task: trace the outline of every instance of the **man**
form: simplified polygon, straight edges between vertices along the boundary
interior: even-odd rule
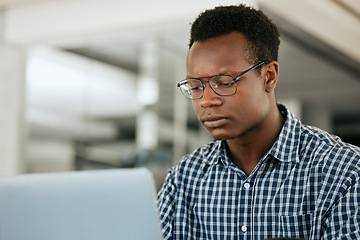
[[[279,69],[278,60],[279,34],[277,28],[262,12],[243,5],[219,7],[201,13],[192,26],[190,45],[187,57],[187,79],[180,81],[178,85],[183,94],[192,101],[195,112],[199,120],[215,140],[184,157],[170,170],[158,196],[161,222],[165,239],[261,239],[279,237],[292,237],[308,239],[360,239],[360,213],[359,209],[360,197],[359,179],[360,171],[360,151],[357,147],[344,143],[338,138],[316,128],[304,125],[285,107],[276,103],[275,90]]]

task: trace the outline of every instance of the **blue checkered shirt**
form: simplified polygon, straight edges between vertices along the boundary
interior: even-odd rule
[[[175,166],[171,168],[158,195],[158,202],[160,210],[160,218],[165,239],[188,239],[205,240],[216,239],[220,240],[229,239],[249,239],[257,240],[273,237],[294,237],[317,240],[352,239],[360,239],[360,213],[359,209],[360,199],[359,177],[360,173],[360,148],[344,143],[338,138],[316,128],[304,125],[289,111],[282,107],[286,117],[286,121],[275,143],[248,177],[231,161],[226,152],[225,143],[221,141],[213,141],[181,159]]]

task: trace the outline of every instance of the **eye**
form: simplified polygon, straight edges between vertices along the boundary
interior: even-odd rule
[[[192,86],[191,91],[198,91],[202,90],[202,86],[198,86],[197,87],[193,87]]]
[[[188,80],[187,82],[188,88],[192,91],[202,91],[203,87],[202,83],[200,83],[202,82],[196,79],[192,79],[194,80]]]
[[[219,87],[232,87],[234,83],[233,81],[231,82],[227,82],[219,83]]]
[[[211,78],[211,83],[213,88],[229,88],[233,86],[234,84],[233,78],[229,76],[225,75],[218,75],[220,76],[215,76]]]

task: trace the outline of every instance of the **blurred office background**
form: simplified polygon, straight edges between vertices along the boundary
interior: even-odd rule
[[[145,166],[152,170],[159,186],[168,169],[183,155],[208,142],[211,138],[198,122],[192,110],[191,102],[185,99],[176,87],[176,83],[185,77],[185,58],[188,46],[190,24],[201,11],[219,5],[246,3],[264,10],[278,26],[281,32],[280,62],[280,75],[277,90],[278,101],[287,105],[306,123],[322,128],[356,145],[360,145],[360,0],[259,0],[255,1],[205,0],[186,0],[180,1],[150,0],[0,0],[0,84],[0,153],[0,175]]]

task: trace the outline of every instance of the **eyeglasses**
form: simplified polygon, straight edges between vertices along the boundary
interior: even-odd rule
[[[263,61],[256,64],[236,77],[235,78],[229,75],[218,75],[210,77],[202,77],[205,78],[209,78],[208,82],[207,80],[202,82],[199,78],[191,78],[180,81],[177,85],[185,97],[191,100],[197,99],[201,99],[204,94],[205,83],[209,83],[212,90],[217,94],[221,96],[229,96],[235,94],[237,90],[236,83],[244,75],[268,62],[267,61]]]

